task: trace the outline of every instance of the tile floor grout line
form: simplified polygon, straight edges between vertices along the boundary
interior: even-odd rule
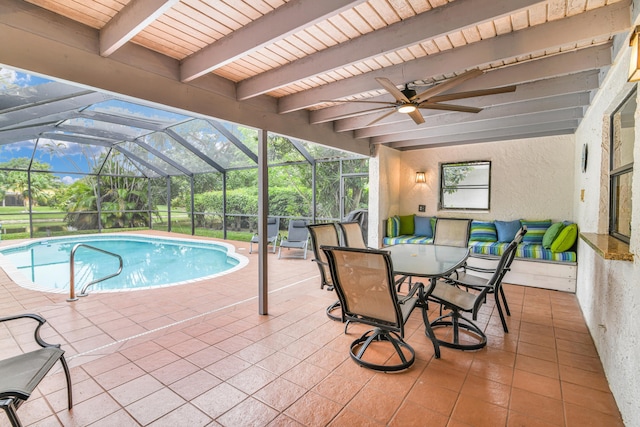
[[[174,326],[220,311],[232,307],[257,299],[258,295],[250,298],[222,307],[203,313],[166,325],[125,338],[120,339],[108,344],[74,355],[68,357],[68,360],[87,355],[89,354],[109,347],[118,344],[137,338]],[[313,279],[317,279],[319,275],[304,279],[268,292],[270,294],[296,286]]]

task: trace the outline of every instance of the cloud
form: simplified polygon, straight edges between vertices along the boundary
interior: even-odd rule
[[[62,183],[66,185],[70,185],[74,183],[77,179],[70,176],[65,176],[61,178]]]

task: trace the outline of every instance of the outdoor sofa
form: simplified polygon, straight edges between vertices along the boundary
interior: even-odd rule
[[[523,240],[517,247],[516,258],[510,272],[505,279],[505,283],[511,283],[544,288],[575,292],[577,261],[577,239],[578,231],[577,224],[567,221],[537,220],[518,219],[507,221],[497,220],[491,221],[469,219],[469,232],[467,244],[470,251],[469,264],[481,267],[488,267],[500,257],[521,226],[526,226],[528,231]],[[389,217],[383,224],[385,235],[382,242],[384,246],[403,243],[418,244],[433,244],[434,231],[438,225],[438,217],[411,215]],[[441,226],[448,223],[443,221]]]

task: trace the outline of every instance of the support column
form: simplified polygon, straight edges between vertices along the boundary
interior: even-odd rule
[[[268,177],[267,150],[268,132],[265,130],[260,130],[258,136],[259,140],[258,153],[258,229],[259,242],[258,245],[259,249],[258,253],[259,263],[259,276],[258,280],[259,286],[259,314],[264,315],[268,314],[268,269],[267,246],[267,226],[268,204]]]

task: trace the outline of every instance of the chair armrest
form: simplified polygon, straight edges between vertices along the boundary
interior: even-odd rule
[[[494,268],[487,268],[472,266],[465,265],[463,269],[467,270],[484,273],[493,273],[497,270]]]
[[[398,300],[399,304],[402,304],[411,299],[415,296],[416,292],[417,292],[421,289],[423,289],[424,285],[420,282],[416,282],[413,287],[410,288],[408,293]]]
[[[34,338],[37,343],[42,347],[54,347],[59,348],[61,344],[51,344],[44,341],[40,336],[40,328],[47,322],[44,318],[36,314],[28,313],[23,314],[15,315],[0,318],[0,323],[24,318],[29,318],[37,321],[38,323],[34,331]]]

